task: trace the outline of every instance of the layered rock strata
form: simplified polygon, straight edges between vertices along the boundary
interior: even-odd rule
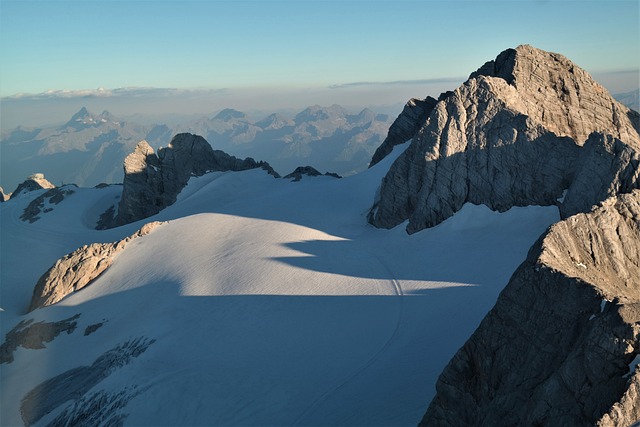
[[[407,231],[411,233],[437,224],[459,210],[464,203],[484,204],[495,210],[503,211],[513,206],[557,204],[564,190],[578,182],[567,195],[565,213],[573,213],[587,203],[596,203],[612,193],[587,187],[582,184],[592,178],[580,176],[586,169],[580,165],[589,164],[605,168],[588,173],[611,177],[610,166],[594,160],[593,152],[606,152],[628,164],[628,170],[620,176],[613,173],[615,179],[624,178],[626,183],[604,182],[600,186],[637,188],[637,161],[640,144],[637,113],[618,103],[584,71],[562,56],[525,46],[506,51],[479,69],[458,90],[441,97],[413,136],[411,144],[394,163],[383,180],[379,194],[368,220],[378,227],[391,228],[409,219]],[[613,144],[608,136],[603,138],[594,136],[586,150],[582,147],[593,132],[611,136],[620,142]]]
[[[266,162],[257,162],[250,158],[242,160],[229,155],[219,150],[214,150],[203,137],[187,133],[175,135],[168,147],[159,149],[157,155],[147,141],[141,141],[133,152],[124,160],[124,169],[125,175],[122,196],[118,206],[117,215],[111,225],[122,225],[152,216],[176,201],[178,195],[192,176],[200,176],[208,172],[221,171],[239,171],[261,167],[274,176],[279,176]]]
[[[137,238],[148,234],[161,223],[157,222],[151,222],[146,224],[134,234],[122,240],[112,243],[96,243],[85,245],[60,259],[39,279],[34,289],[30,304],[29,311],[42,307],[54,304],[68,295],[85,287],[91,283],[103,273],[112,263],[116,255],[123,250],[130,241]]]
[[[640,191],[635,191],[608,199],[589,213],[575,215],[552,226],[531,249],[527,258],[514,274],[493,308],[470,338],[449,363],[437,382],[437,393],[422,421],[421,426],[563,425],[568,426],[596,425],[603,426],[629,426],[640,420],[639,378],[640,340]]]

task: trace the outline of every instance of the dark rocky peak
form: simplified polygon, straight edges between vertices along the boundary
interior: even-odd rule
[[[19,184],[15,190],[11,193],[11,197],[15,197],[28,192],[44,189],[51,189],[56,187],[52,183],[45,179],[44,174],[40,173],[37,173],[30,176],[23,182]]]
[[[154,215],[175,202],[179,193],[187,184],[191,177],[204,175],[205,173],[219,171],[240,171],[260,167],[275,177],[280,177],[267,162],[256,162],[253,158],[239,159],[219,150],[214,150],[203,137],[188,133],[182,133],[175,136],[166,148],[159,148],[157,155],[147,141],[141,141],[132,153],[125,158],[124,165],[125,175],[122,196],[119,203],[117,217],[109,219],[107,214],[101,218],[99,228],[106,228],[129,223]]]
[[[230,109],[225,109],[219,112],[212,120],[230,121],[246,119],[246,114],[237,110],[228,108]]]
[[[322,176],[323,174],[316,169],[310,166],[301,166],[296,168],[293,172],[283,177],[285,179],[291,179],[295,182],[300,181],[303,176]],[[338,174],[329,172],[325,172],[324,176],[328,176],[336,178],[342,178]]]
[[[369,166],[370,167],[376,164],[392,152],[393,146],[405,143],[413,137],[432,111],[438,101],[430,96],[423,100],[413,98],[408,101],[403,110],[391,126],[387,136],[381,145],[374,154]]]

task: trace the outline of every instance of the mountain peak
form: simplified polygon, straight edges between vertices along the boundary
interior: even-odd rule
[[[218,120],[227,121],[237,119],[242,119],[246,118],[246,114],[237,110],[231,108],[227,108],[219,112],[214,118],[214,120]]]

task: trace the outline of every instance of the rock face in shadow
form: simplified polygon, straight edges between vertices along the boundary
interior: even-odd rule
[[[600,186],[637,188],[637,154],[640,150],[637,113],[618,103],[584,71],[559,54],[545,52],[525,45],[501,53],[496,60],[484,65],[453,93],[443,95],[420,125],[409,146],[394,163],[383,180],[379,194],[368,220],[377,227],[391,228],[409,219],[407,231],[411,233],[436,225],[459,210],[464,203],[484,204],[495,210],[502,211],[514,206],[557,204],[564,190],[576,182],[566,201],[570,205],[562,212],[573,213],[580,206],[604,200],[611,193],[579,184],[590,180],[579,176],[586,164],[606,169],[589,172],[615,179],[626,179],[625,183],[609,182]],[[604,151],[628,165],[628,170],[621,175],[611,171],[610,166],[596,160],[591,153]],[[587,148],[582,147],[593,132],[611,136],[619,141],[614,147],[608,138],[594,137]]]
[[[133,222],[153,215],[175,202],[179,193],[184,187],[192,176],[200,176],[208,172],[221,171],[239,171],[261,167],[274,176],[279,176],[266,162],[257,162],[250,158],[242,160],[218,150],[213,150],[205,139],[196,135],[183,133],[175,136],[167,148],[162,148],[156,153],[146,141],[141,141],[133,152],[124,160],[124,170],[125,174],[122,197],[119,203],[117,215],[111,225],[117,226]]]
[[[640,371],[637,367],[640,355],[640,191],[635,191],[608,199],[589,213],[575,215],[552,226],[531,249],[527,258],[514,274],[493,308],[472,336],[457,353],[442,373],[436,385],[437,392],[420,426],[564,425],[628,426],[640,420],[640,401],[638,397]]]
[[[156,227],[163,223],[155,221],[145,224],[142,228],[129,237],[113,243],[96,243],[85,245],[60,259],[39,279],[34,289],[30,304],[29,311],[42,307],[54,304],[66,296],[83,288],[91,283],[105,271],[111,265],[116,254],[122,251],[131,240],[148,234]]]
[[[417,132],[422,124],[427,118],[438,101],[432,97],[428,97],[423,100],[416,99],[414,98],[408,101],[403,110],[393,123],[389,129],[388,135],[375,152],[370,163],[369,167],[375,165],[392,152],[394,146],[405,143],[412,138]]]
[[[56,187],[52,183],[45,179],[44,174],[40,173],[37,173],[30,176],[23,182],[17,186],[17,187],[11,194],[12,197],[28,192],[44,189],[52,189]]]
[[[42,349],[46,347],[45,344],[52,341],[63,332],[70,334],[74,332],[77,326],[77,320],[80,316],[80,313],[70,318],[55,322],[47,322],[41,321],[33,323],[34,319],[22,320],[10,331],[5,336],[5,340],[0,346],[0,364],[7,363],[12,363],[14,360],[13,354],[18,347],[30,349]]]

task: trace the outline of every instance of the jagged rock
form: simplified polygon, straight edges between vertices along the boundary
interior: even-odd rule
[[[135,388],[123,390],[119,393],[113,395],[102,391],[92,393],[91,390],[117,370],[131,363],[132,359],[137,357],[144,353],[156,340],[140,337],[121,344],[102,354],[89,366],[79,366],[63,372],[41,383],[28,392],[21,400],[20,413],[25,426],[31,426],[45,416],[69,401],[75,402],[66,408],[47,425],[60,426],[82,426],[99,425],[122,426],[126,415],[121,412],[131,398],[136,397],[139,393]]]
[[[593,132],[585,144],[578,162],[574,180],[568,190],[564,200],[560,207],[561,213],[564,218],[580,212],[588,212],[592,206],[610,197],[620,193],[628,193],[635,188],[640,188],[640,150],[635,149],[612,136]]]
[[[502,78],[516,89],[525,103],[525,114],[560,136],[570,136],[577,144],[582,145],[593,131],[611,135],[624,141],[637,140],[640,129],[638,113],[617,102],[604,87],[592,79],[589,74],[561,54],[546,52],[528,45],[522,45],[515,49],[507,49],[494,60],[488,62],[470,76],[472,78],[482,75]]]
[[[474,333],[445,368],[436,385],[437,393],[422,421],[421,426],[561,425],[566,426],[600,425],[605,426],[630,426],[639,420],[638,378],[640,369],[636,368],[640,347],[640,191],[608,199],[589,213],[575,215],[554,225],[534,244],[527,258],[514,274],[493,308]]]
[[[3,202],[8,201],[10,197],[10,195],[5,194],[3,189],[4,188],[0,187],[0,203]]]
[[[409,219],[408,232],[412,233],[439,223],[460,209],[464,203],[484,204],[495,210],[506,210],[513,206],[554,204],[577,177],[578,159],[594,148],[581,149],[590,133],[598,132],[614,136],[633,151],[623,155],[620,161],[624,163],[626,158],[635,159],[640,146],[637,114],[617,102],[585,72],[560,55],[545,52],[526,45],[506,51],[471,75],[470,79],[454,92],[441,96],[403,154],[396,160],[383,180],[379,194],[368,220],[378,227],[391,228]],[[602,190],[576,185],[570,196],[572,206],[578,206],[577,198],[597,203],[602,200]],[[605,163],[585,160],[579,163],[606,166],[607,171],[589,171],[604,176],[616,176]],[[635,161],[629,159],[629,170],[622,175],[634,176]],[[589,194],[577,194],[579,188]],[[622,149],[619,143],[614,150]]]
[[[323,176],[320,172],[314,168],[310,166],[301,166],[296,168],[293,172],[283,177],[285,179],[293,179],[294,182],[300,181],[304,175],[309,176]],[[324,176],[330,176],[336,178],[342,178],[338,174],[329,172],[325,172]]]
[[[113,243],[96,243],[85,245],[60,259],[39,279],[34,289],[29,308],[29,312],[41,307],[51,305],[61,300],[66,296],[87,286],[103,273],[112,263],[115,255],[123,250],[130,241],[137,238],[148,234],[161,223],[156,221],[145,224],[142,228],[129,237]]]
[[[394,146],[405,143],[413,137],[429,115],[438,101],[432,97],[428,97],[423,100],[413,98],[408,101],[403,110],[393,123],[389,129],[388,135],[375,152],[370,163],[369,167],[375,165],[392,152]]]
[[[33,223],[40,219],[40,214],[44,212],[49,212],[54,209],[50,207],[45,208],[45,203],[56,205],[63,201],[66,196],[73,194],[75,191],[69,188],[57,188],[57,187],[49,190],[35,199],[24,209],[23,213],[20,217],[21,220],[26,222]]]
[[[25,181],[18,185],[16,189],[11,193],[12,197],[28,192],[44,189],[51,189],[56,187],[45,178],[43,173],[36,173],[28,177]]]
[[[207,141],[202,137],[187,133],[175,135],[168,147],[159,149],[157,156],[146,141],[141,141],[133,152],[124,161],[125,178],[123,184],[123,191],[114,225],[122,225],[152,216],[175,202],[179,193],[192,176],[200,176],[208,172],[219,171],[238,171],[256,168],[262,168],[278,178],[278,174],[265,162],[257,162],[250,158],[242,160],[218,150],[213,150]]]
[[[65,332],[70,335],[76,328],[77,324],[76,320],[80,317],[80,313],[70,318],[55,322],[46,322],[42,321],[33,323],[34,319],[24,320],[20,322],[10,331],[5,335],[5,340],[0,347],[0,364],[5,363],[10,363],[14,361],[13,353],[19,346],[29,349],[41,349],[45,348],[45,343],[53,341],[60,333]]]

